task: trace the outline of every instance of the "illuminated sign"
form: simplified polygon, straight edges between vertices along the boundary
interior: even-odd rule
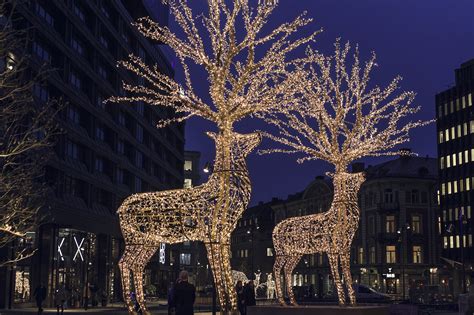
[[[165,243],[161,243],[160,245],[159,256],[159,261],[161,264],[165,264],[166,258],[166,245]]]

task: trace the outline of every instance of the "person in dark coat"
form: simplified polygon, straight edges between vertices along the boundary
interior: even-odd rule
[[[244,288],[242,283],[243,282],[239,280],[237,283],[235,288],[237,296],[238,309],[241,315],[245,315],[246,313],[246,308],[244,294]]]
[[[175,315],[194,315],[193,305],[195,301],[195,289],[194,285],[190,284],[188,281],[188,275],[187,271],[182,270],[179,275],[179,283],[177,283],[174,289],[173,298],[174,303],[176,311]]]
[[[35,289],[34,293],[36,304],[38,308],[38,314],[42,314],[43,312],[42,304],[46,297],[47,293],[47,291],[43,284],[42,283]]]
[[[170,287],[168,291],[168,297],[167,295],[168,301],[168,315],[175,315],[175,303],[174,299],[175,283],[171,282],[170,285]],[[176,282],[176,284],[180,282],[179,279]]]
[[[255,292],[255,288],[254,284],[252,280],[250,280],[244,287],[243,293],[246,307],[247,306],[255,306],[256,304]]]

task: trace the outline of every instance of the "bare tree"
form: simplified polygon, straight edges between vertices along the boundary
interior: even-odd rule
[[[28,30],[18,30],[13,27],[16,20],[13,16],[15,1],[0,0],[0,248],[12,245],[19,241],[24,240],[27,232],[34,231],[38,212],[42,205],[48,188],[44,180],[44,169],[47,162],[53,137],[57,132],[54,117],[58,109],[57,102],[49,102],[45,104],[37,104],[33,98],[33,90],[45,71],[40,69],[37,73],[32,71],[29,65],[27,52],[28,40]],[[23,247],[14,253],[12,257],[0,262],[0,265],[13,264],[30,256],[35,252],[28,248]]]

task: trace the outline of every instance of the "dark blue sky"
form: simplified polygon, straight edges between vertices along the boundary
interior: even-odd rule
[[[372,50],[376,52],[379,66],[372,76],[373,83],[385,85],[396,75],[403,76],[402,89],[412,90],[417,93],[416,103],[422,107],[417,118],[433,119],[435,111],[434,99],[435,94],[445,89],[454,83],[454,70],[463,62],[474,58],[474,1],[469,0],[280,0],[280,4],[271,17],[270,24],[275,25],[291,20],[302,11],[306,10],[309,16],[314,18],[313,24],[303,30],[303,34],[315,29],[323,28],[324,32],[317,37],[317,42],[311,45],[316,49],[331,54],[334,40],[338,37],[345,41],[359,44],[362,56],[367,57]],[[247,159],[253,184],[252,204],[262,201],[268,201],[273,197],[285,198],[289,194],[303,190],[315,177],[330,169],[328,164],[321,161],[307,162],[301,165],[296,163],[296,156],[276,154],[261,156],[254,153]],[[214,159],[214,143],[203,134],[212,127],[198,118],[192,118],[186,125],[186,149],[201,151],[203,164]],[[406,145],[421,155],[436,156],[435,124],[415,131],[411,134],[412,141]],[[263,129],[265,124],[254,122],[240,122],[236,129],[240,131],[247,131],[253,128]],[[203,77],[196,82],[196,89],[203,98],[207,99],[207,86]],[[205,0],[191,0],[195,10],[202,10]],[[374,164],[386,160],[386,158],[364,160],[368,164]],[[183,77],[180,70],[177,66],[176,79],[181,82]],[[200,77],[202,73],[193,69],[193,75]],[[174,24],[171,17],[170,25],[173,29]]]

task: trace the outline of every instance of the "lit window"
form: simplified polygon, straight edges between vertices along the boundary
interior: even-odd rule
[[[186,160],[184,163],[184,171],[192,171],[192,161],[190,160]]]
[[[464,190],[464,179],[460,179],[459,184],[459,188],[460,192],[463,192]]]
[[[421,219],[419,215],[412,215],[412,220],[411,225],[413,233],[421,233]]]
[[[413,263],[422,263],[422,251],[421,246],[413,246]]]
[[[446,102],[444,105],[444,111],[445,115],[448,115],[448,105]]]
[[[458,138],[462,137],[462,134],[461,125],[457,125],[456,130],[457,128],[457,136]]]
[[[458,155],[458,161],[460,165],[463,163],[463,157],[462,152],[459,152]]]
[[[364,249],[363,247],[359,247],[358,252],[358,263],[360,264],[364,264]]]
[[[464,153],[464,163],[467,163],[469,160],[469,155],[468,150],[465,150]]]
[[[267,248],[267,257],[269,257],[273,256],[273,252],[272,248]]]
[[[451,127],[451,140],[454,140],[456,138],[455,131],[455,127]]]
[[[443,237],[443,248],[446,249],[448,248],[448,237],[444,236],[446,237]]]
[[[460,101],[458,97],[456,100],[456,111],[459,111],[460,109]]]
[[[472,238],[472,234],[469,234],[468,237],[468,247],[472,247],[473,245]]]
[[[473,102],[472,101],[472,95],[470,92],[468,95],[468,106],[472,106]]]
[[[449,129],[446,129],[445,132],[445,141],[448,142],[450,140],[449,135]]]
[[[470,219],[471,217],[471,206],[467,206],[467,214],[466,215],[467,219]]]
[[[441,194],[443,197],[446,193],[446,187],[445,183],[442,183],[441,188]]]
[[[454,248],[454,238],[455,237],[451,236],[449,238],[449,248]]]
[[[463,123],[463,135],[467,135],[468,133],[468,125],[467,123]]]
[[[386,246],[386,263],[396,263],[396,247],[393,245],[390,245]]]
[[[393,216],[386,216],[386,233],[395,233],[396,226],[395,221],[395,216],[391,215]]]
[[[447,156],[446,157],[446,162],[447,168],[451,167],[451,156],[449,155]]]
[[[447,182],[448,194],[451,194],[452,193],[451,186],[451,182]]]
[[[459,235],[456,235],[456,239],[455,237],[456,241],[456,248],[460,248],[460,239]]]
[[[191,263],[191,254],[189,253],[181,253],[180,256],[180,265],[190,265]]]
[[[463,96],[462,99],[462,107],[463,109],[466,108],[466,96]]]
[[[440,131],[439,134],[439,143],[443,143],[444,141],[444,135],[443,131]]]
[[[445,159],[444,157],[440,157],[440,169],[444,169],[445,167]]]
[[[472,121],[470,121],[470,132],[471,134],[474,133],[474,120]]]
[[[450,113],[453,113],[454,111],[454,103],[452,99],[450,102]]]
[[[457,165],[457,163],[456,154],[454,154],[456,153],[452,154],[452,163],[453,167]]]
[[[192,188],[192,180],[188,178],[185,178],[184,181],[184,188]]]
[[[455,181],[457,180],[453,181],[453,193],[457,193],[458,191],[457,181]]]

